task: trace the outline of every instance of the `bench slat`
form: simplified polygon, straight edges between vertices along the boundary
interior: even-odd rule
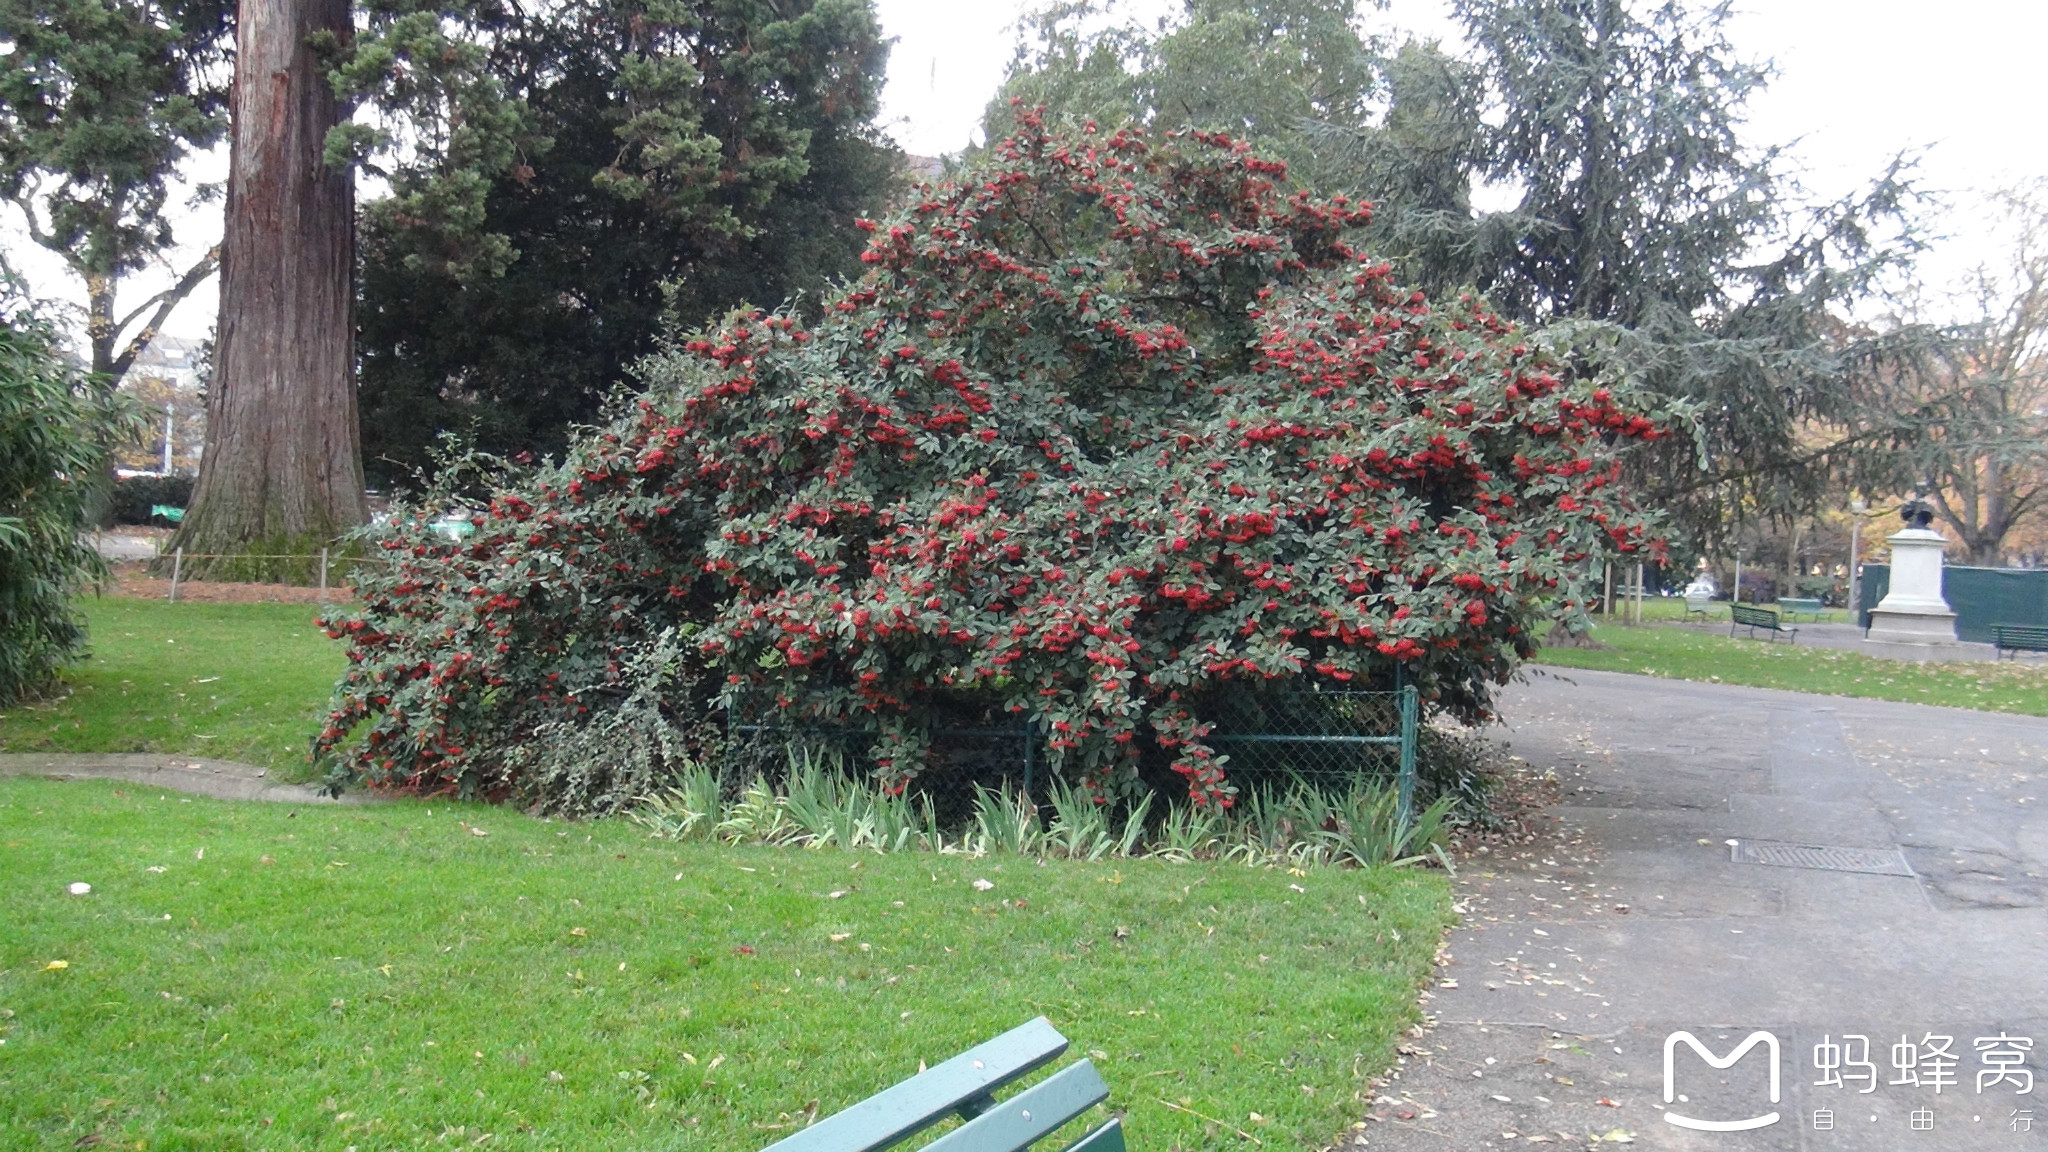
[[[1797,628],[1786,628],[1779,621],[1779,617],[1774,611],[1738,604],[1731,604],[1731,638],[1738,627],[1749,627],[1753,637],[1755,629],[1762,629],[1772,633],[1785,635],[1789,641],[1796,644]]]
[[[1120,1116],[1106,1122],[1075,1141],[1063,1152],[1126,1152]]]
[[[1066,1050],[1069,1042],[1041,1016],[808,1127],[770,1146],[767,1152],[873,1152],[891,1146],[948,1116],[955,1110],[1048,1063]]]
[[[2048,626],[2027,625],[1993,624],[1991,628],[1994,645],[2002,657],[2005,653],[2015,653],[2019,651],[2035,651],[2048,652]]]
[[[1019,1152],[1108,1097],[1108,1089],[1090,1061],[1084,1059],[1008,1099],[979,1116],[926,1145],[923,1152]]]

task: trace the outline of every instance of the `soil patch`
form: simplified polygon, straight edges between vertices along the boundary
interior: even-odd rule
[[[179,580],[177,594],[180,601],[199,603],[251,603],[262,602],[295,603],[349,602],[354,599],[353,590],[345,585],[332,585],[324,591],[316,587],[281,584]],[[126,598],[165,600],[169,598],[171,580],[148,576],[146,562],[113,564],[113,576],[106,588],[106,594]]]

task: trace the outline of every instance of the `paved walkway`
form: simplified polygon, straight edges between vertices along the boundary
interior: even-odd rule
[[[1538,670],[1503,700],[1513,752],[1557,772],[1565,796],[1558,839],[1527,858],[1467,866],[1460,882],[1464,918],[1427,1009],[1438,1023],[1410,1054],[1360,1141],[1372,1149],[1450,1149],[1593,1145],[1588,1136],[1625,1136],[1644,1149],[1851,1149],[1868,1152],[2048,1148],[2048,1090],[2018,1096],[2010,1079],[1977,1093],[1977,1037],[2018,1036],[2034,1039],[2028,1070],[2048,1076],[2048,778],[2048,720],[1591,672]],[[1735,863],[1727,840],[1743,838],[1892,852],[1893,874]],[[1769,1105],[1763,1048],[1720,1072],[1680,1046],[1675,1100],[1662,1100],[1663,1042],[1681,1028],[1723,1056],[1758,1028],[1782,1042],[1782,1101]],[[1894,1084],[1893,1047],[1904,1036],[1918,1047],[1928,1033],[1954,1036],[1954,1083],[1941,1089]],[[1876,1085],[1816,1086],[1815,1046],[1843,1044],[1845,1035],[1865,1036]],[[1740,1119],[1778,1111],[1780,1122],[1746,1132],[1694,1132],[1663,1121],[1665,1109],[1700,1119]],[[2030,1131],[2015,1132],[2017,1110],[2032,1110]],[[1820,1109],[1831,1111],[1832,1129],[1815,1128]],[[1932,1131],[1911,1128],[1918,1109]]]
[[[373,799],[359,790],[347,792],[339,801],[321,794],[312,786],[272,782],[265,770],[232,761],[154,754],[0,754],[0,775],[39,776],[60,779],[114,779],[219,799],[275,801],[302,804],[368,802]]]

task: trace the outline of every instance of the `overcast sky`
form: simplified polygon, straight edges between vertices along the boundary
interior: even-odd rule
[[[1739,0],[1731,37],[1745,54],[1777,65],[1772,87],[1751,105],[1751,138],[1757,143],[1789,143],[1805,184],[1818,197],[1846,195],[1902,149],[1924,149],[1922,172],[1928,186],[1950,193],[1953,207],[1940,221],[1950,237],[1923,267],[1930,283],[1945,283],[1979,262],[1996,260],[1998,243],[1970,193],[2048,174],[2048,122],[2040,114],[2040,51],[2048,38],[2048,4],[2035,0],[1946,0],[1938,5],[1901,0]],[[968,143],[1014,52],[1016,19],[1030,0],[876,0],[884,31],[895,39],[883,112],[886,127],[907,151],[925,156],[953,152]],[[1396,0],[1372,21],[1381,29],[1456,40],[1446,0]],[[73,299],[82,295],[53,262],[26,251],[17,218],[8,218],[1,234],[17,264],[27,268],[44,294]],[[211,284],[193,295],[166,328],[176,336],[202,337],[210,328],[218,293]],[[218,238],[218,209],[188,218],[180,235],[198,252]],[[1172,0],[1136,0],[1134,12],[1168,11]],[[139,285],[123,295],[137,301],[153,289]]]

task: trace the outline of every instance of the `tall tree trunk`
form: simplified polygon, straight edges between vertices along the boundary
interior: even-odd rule
[[[348,0],[240,0],[229,170],[215,367],[207,398],[208,438],[190,511],[177,539],[187,553],[303,553],[317,550],[336,534],[361,523],[365,512],[353,372],[353,194],[351,174],[328,167],[321,158],[326,134],[342,110],[306,40],[323,29],[346,39],[351,28]],[[264,572],[265,565],[188,563],[186,570]]]

